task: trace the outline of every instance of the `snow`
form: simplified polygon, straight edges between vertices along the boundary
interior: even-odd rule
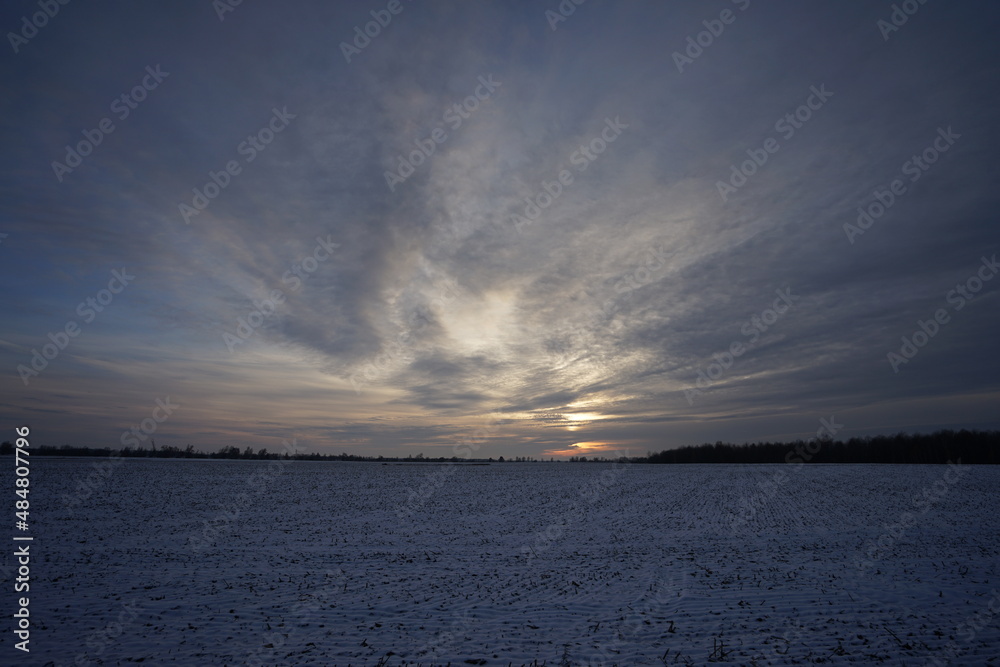
[[[858,465],[659,465],[508,463],[483,466],[127,459],[72,509],[64,500],[93,469],[91,459],[32,459],[31,654],[15,651],[12,632],[0,634],[0,664],[16,664],[341,665],[642,665],[726,663],[752,665],[837,664],[1000,664],[1000,519],[997,512],[1000,469],[993,467]],[[5,487],[13,489],[13,466],[0,472]],[[10,547],[2,565],[16,566]]]

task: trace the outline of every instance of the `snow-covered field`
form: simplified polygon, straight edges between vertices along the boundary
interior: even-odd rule
[[[14,650],[11,630],[0,635],[0,664],[369,665],[559,665],[790,664],[1000,665],[1000,535],[1000,469],[995,467],[887,466],[521,464],[465,465],[146,460],[128,460],[97,474],[88,459],[32,460],[31,654]],[[96,491],[72,501],[75,489],[90,473]],[[13,488],[12,464],[0,472],[3,488]],[[10,547],[0,566],[17,567]],[[4,609],[17,600],[9,582]]]

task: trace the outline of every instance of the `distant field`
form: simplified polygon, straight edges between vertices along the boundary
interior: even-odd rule
[[[703,665],[712,659],[745,665],[862,664],[1000,664],[1000,529],[1000,468],[873,465],[697,465],[503,464],[472,466],[237,461],[129,460],[96,474],[91,459],[36,459],[32,471],[32,651],[26,664],[343,665],[522,665]],[[0,634],[1,655],[14,656],[10,631]],[[17,563],[7,548],[5,581],[12,581]],[[12,465],[0,471],[4,488],[13,488]],[[89,474],[92,490],[73,495]]]

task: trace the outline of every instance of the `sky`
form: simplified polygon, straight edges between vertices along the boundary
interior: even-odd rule
[[[997,286],[1000,133],[997,129],[1000,9],[996,3],[718,0],[703,2],[319,2],[11,2],[0,11],[6,51],[0,63],[3,180],[0,186],[0,429],[13,441],[15,425],[29,424],[36,444],[106,447],[168,445],[211,451],[231,445],[281,451],[284,440],[312,452],[428,456],[535,457],[638,455],[693,443],[806,439],[823,429],[839,438],[942,428],[998,428]]]

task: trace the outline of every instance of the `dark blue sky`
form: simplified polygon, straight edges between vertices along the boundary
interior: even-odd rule
[[[561,455],[656,449],[705,441],[808,438],[832,414],[846,436],[953,426],[997,428],[997,227],[1000,133],[996,130],[999,8],[990,2],[900,4],[842,1],[585,2],[554,21],[559,2],[244,3],[223,14],[206,1],[70,3],[28,28],[38,2],[7,2],[0,14],[7,50],[0,64],[4,170],[0,215],[2,429],[30,422],[37,443],[116,446],[133,426],[137,440],[214,450],[228,444],[276,449],[291,436],[312,450],[376,454],[451,455],[453,444],[491,423],[481,456]]]

